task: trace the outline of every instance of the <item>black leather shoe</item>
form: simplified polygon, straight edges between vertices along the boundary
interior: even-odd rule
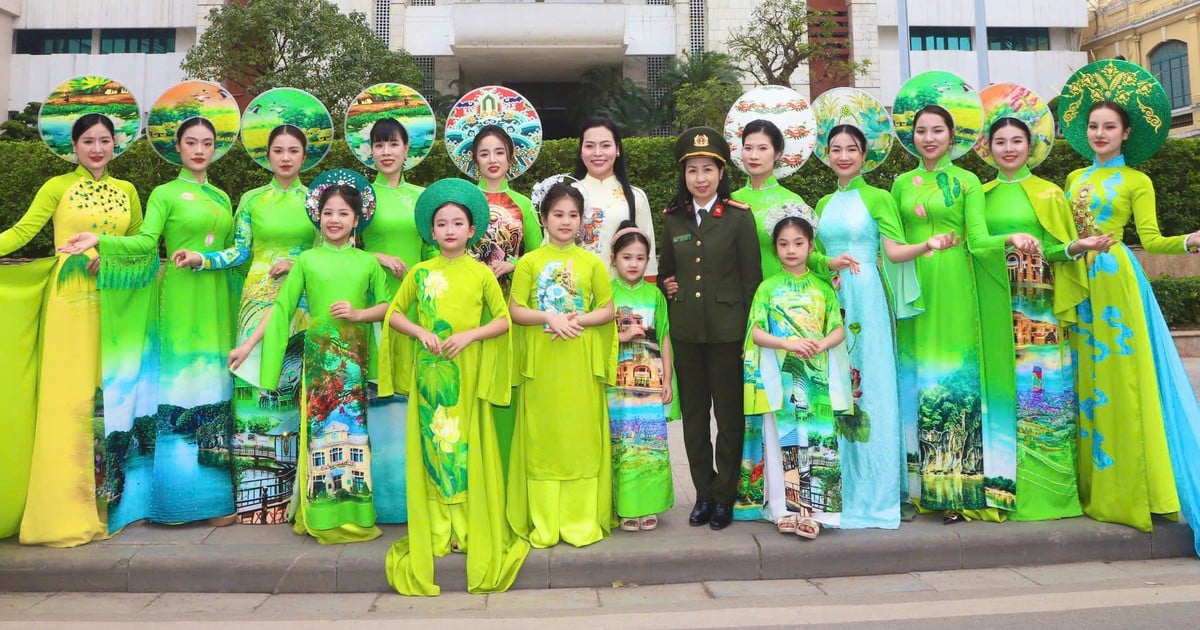
[[[689,525],[694,526],[700,526],[710,522],[714,510],[712,502],[708,501],[698,501],[689,516]]]
[[[732,523],[733,519],[732,508],[728,505],[719,503],[714,505],[709,523],[711,529],[715,531],[724,529]]]

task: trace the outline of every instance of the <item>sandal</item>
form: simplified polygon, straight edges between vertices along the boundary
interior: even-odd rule
[[[620,530],[634,532],[641,530],[638,518],[622,518],[620,521]]]
[[[819,535],[820,527],[819,522],[810,517],[802,517],[797,519],[797,523],[794,532],[797,536],[808,539],[814,539]]]
[[[643,531],[650,531],[656,528],[658,524],[658,520],[657,515],[649,515],[637,519],[638,523],[639,529]]]
[[[460,547],[458,541],[451,541],[450,547],[452,553],[466,553]]]
[[[943,521],[944,525],[948,525],[956,523],[965,520],[965,517],[960,512],[954,511],[946,511],[944,514]]]
[[[776,523],[779,533],[786,534],[796,533],[798,524],[801,517],[794,514],[789,514],[779,518],[779,519]]]

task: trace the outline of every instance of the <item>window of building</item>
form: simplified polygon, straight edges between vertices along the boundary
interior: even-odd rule
[[[646,0],[646,4],[651,5],[656,5],[669,6],[673,4],[673,0]]]
[[[92,47],[92,31],[85,29],[25,29],[14,31],[14,54],[30,54],[34,55],[57,54],[90,54]]]
[[[1050,37],[1048,28],[1004,28],[996,27],[987,29],[988,45],[988,50],[1017,51],[1050,51]]]
[[[331,463],[337,463],[342,461],[344,457],[342,447],[334,447],[329,450],[330,459]]]
[[[432,56],[413,56],[412,58],[415,64],[422,73],[423,79],[419,90],[424,94],[430,94],[433,90],[434,86],[435,68],[435,58]]]
[[[914,51],[927,51],[944,50],[967,51],[972,50],[970,35],[971,28],[966,27],[911,27],[910,32],[910,48]]]
[[[151,54],[162,54],[175,52],[176,44],[176,33],[174,29],[101,29],[100,54],[138,53]]]
[[[353,490],[360,493],[365,492],[367,488],[366,484],[365,473],[361,471],[353,471],[352,484]]]
[[[374,10],[375,14],[374,19],[373,31],[377,38],[381,40],[384,44],[390,47],[390,26],[391,0],[375,0],[374,5]]]
[[[351,448],[350,451],[351,461],[355,463],[360,463],[364,462],[365,457],[364,450],[360,448]]]
[[[325,459],[326,459],[324,451],[314,451],[312,455],[313,465],[315,467],[323,467],[325,464]]]
[[[436,0],[410,0],[410,6],[436,6]]]
[[[706,50],[707,14],[707,4],[706,0],[689,0],[689,52],[694,53],[700,52]]]
[[[1177,40],[1163,42],[1149,53],[1150,71],[1159,79],[1168,95],[1173,110],[1191,105],[1190,83],[1187,44]]]

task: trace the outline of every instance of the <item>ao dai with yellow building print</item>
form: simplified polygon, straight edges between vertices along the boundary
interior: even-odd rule
[[[758,347],[749,332],[745,344],[745,413],[764,415],[761,454],[753,453],[748,435],[738,497],[761,496],[764,518],[776,522],[790,511],[812,516],[825,525],[838,526],[842,504],[842,487],[839,433],[834,414],[848,414],[852,409],[848,366],[843,345],[805,360],[788,351]],[[810,271],[798,276],[784,271],[764,281],[756,292],[749,315],[750,332],[755,326],[771,335],[786,339],[822,339],[843,324],[834,289]],[[755,484],[762,484],[757,494],[746,489]]]
[[[618,332],[634,325],[642,327],[646,333],[645,337],[619,343],[617,361],[616,385],[607,389],[612,449],[614,505],[617,514],[625,519],[664,513],[673,506],[673,487],[667,441],[666,413],[663,403],[663,378],[662,346],[669,333],[666,300],[659,288],[640,279],[632,288],[619,277],[611,281]]]
[[[373,255],[349,245],[340,248],[328,243],[300,253],[276,297],[264,335],[261,386],[272,391],[278,387],[291,331],[291,322],[302,295],[306,296],[312,318],[305,334],[302,358],[300,444],[297,471],[295,532],[311,534],[322,543],[354,542],[379,537],[373,500],[367,425],[367,385],[371,353],[375,345],[371,325],[332,318],[329,309],[334,302],[347,301],[357,310],[387,301],[385,274]]]

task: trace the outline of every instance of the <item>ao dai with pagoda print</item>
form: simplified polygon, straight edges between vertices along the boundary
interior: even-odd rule
[[[973,249],[983,334],[980,342],[989,365],[1005,366],[988,373],[987,384],[995,393],[989,413],[1008,427],[1007,437],[1015,441],[1017,452],[1016,482],[1011,517],[1015,520],[1038,520],[1081,515],[1076,478],[1077,409],[1070,352],[1059,317],[1074,321],[1076,306],[1085,297],[1083,261],[1068,259],[1065,244],[1077,237],[1063,193],[1058,187],[1024,169],[1011,179],[1001,173],[985,186],[988,231],[994,243]],[[1013,233],[1031,234],[1041,242],[1042,255],[1005,250],[1002,239]]]
[[[379,537],[373,500],[372,454],[368,437],[368,382],[372,354],[376,349],[372,325],[334,318],[330,314],[331,304],[345,300],[355,309],[368,308],[387,301],[385,274],[373,255],[347,244],[341,247],[326,243],[300,254],[277,295],[263,339],[262,386],[269,389],[277,388],[290,338],[290,323],[303,295],[306,299],[312,316],[304,338],[301,385],[300,446],[296,476],[294,531],[313,535],[322,543],[354,542]]]
[[[1147,532],[1152,529],[1151,514],[1171,514],[1182,510],[1188,523],[1200,523],[1200,408],[1145,273],[1127,246],[1119,243],[1106,252],[1086,254],[1088,298],[1079,305],[1070,340],[1075,355],[1080,415],[1078,466],[1080,498],[1085,513],[1096,520],[1123,523]],[[1147,175],[1125,165],[1122,155],[1112,160],[1070,173],[1065,189],[1081,237],[1099,233],[1113,233],[1119,240],[1132,219],[1144,249],[1151,254],[1182,254],[1185,250],[1186,236],[1165,237],[1158,231],[1154,187]]]
[[[298,451],[300,378],[304,333],[309,317],[306,305],[301,305],[292,320],[281,387],[275,391],[258,388],[262,346],[256,346],[235,373],[233,456],[241,463],[236,472],[237,512],[240,523],[274,524],[286,522],[288,505],[292,495]],[[272,304],[286,276],[272,277],[270,271],[279,262],[293,262],[301,252],[313,246],[317,233],[305,209],[306,187],[298,179],[285,188],[273,178],[269,184],[250,190],[243,195],[234,218],[234,239],[231,249],[204,253],[204,267],[211,269],[234,269],[236,274],[244,274],[237,323],[236,343],[243,343],[258,326]]]
[[[661,350],[669,334],[666,299],[657,287],[640,279],[632,288],[621,278],[611,280],[618,333],[631,325],[641,326],[646,332],[646,336],[618,344],[616,385],[607,388],[612,447],[614,506],[618,517],[633,518],[662,513],[670,509],[674,500],[670,458],[668,453],[666,415],[663,398],[664,369]]]
[[[842,465],[836,416],[851,412],[850,376],[841,345],[806,359],[786,350],[759,347],[753,340],[754,327],[779,338],[821,340],[843,324],[834,289],[810,271],[796,276],[786,270],[764,281],[757,290],[749,313],[749,331],[745,340],[744,401],[746,414],[763,414],[762,429],[754,452],[748,435],[738,494],[762,506],[762,518],[776,522],[790,512],[814,518],[826,525],[838,526],[843,503]],[[760,458],[758,465],[747,471],[747,463]],[[831,361],[831,353],[840,353],[840,360]],[[748,486],[761,488],[756,495]]]

